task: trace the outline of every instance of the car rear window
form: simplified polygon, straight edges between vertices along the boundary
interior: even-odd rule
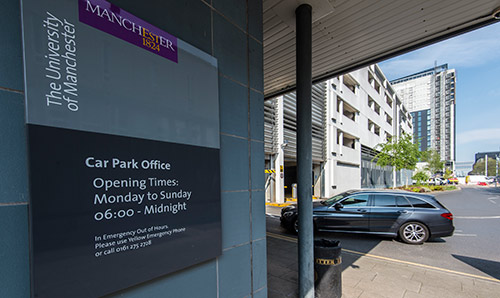
[[[379,194],[375,194],[374,197],[374,206],[377,207],[396,207],[396,200],[395,196],[391,195]]]
[[[447,209],[443,204],[436,200],[436,202],[441,208],[446,209]]]
[[[415,208],[435,208],[434,206],[428,203],[423,200],[413,197],[406,197],[413,206]]]
[[[406,207],[411,208],[412,206],[408,200],[403,196],[396,196],[396,203],[398,207]]]

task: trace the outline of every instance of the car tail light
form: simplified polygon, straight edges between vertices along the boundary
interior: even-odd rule
[[[451,213],[445,213],[441,214],[441,216],[447,219],[452,220],[453,220],[453,214]]]

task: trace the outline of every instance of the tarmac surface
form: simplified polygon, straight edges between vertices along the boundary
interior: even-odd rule
[[[342,288],[343,298],[365,298],[369,297],[408,298],[442,298],[453,297],[500,298],[500,281],[497,275],[478,274],[431,265],[421,262],[387,257],[376,251],[370,252],[342,248]],[[298,297],[298,265],[297,236],[280,231],[277,227],[279,208],[267,206],[268,222],[267,245],[268,279],[268,297]],[[269,227],[270,221],[274,227]]]

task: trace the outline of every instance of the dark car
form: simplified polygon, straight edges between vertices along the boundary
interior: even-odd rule
[[[313,217],[315,230],[322,231],[368,233],[399,237],[403,241],[410,244],[420,244],[431,238],[452,236],[454,230],[452,213],[431,195],[389,190],[378,191],[374,190],[351,190],[322,201],[313,203]],[[296,204],[281,209],[281,225],[293,232],[298,232],[298,215]]]

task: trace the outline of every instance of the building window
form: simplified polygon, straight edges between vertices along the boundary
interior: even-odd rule
[[[371,73],[370,70],[368,73],[369,77],[368,79],[369,83],[377,92],[378,93],[380,93],[380,87],[381,87],[380,85]]]
[[[350,105],[345,102],[343,104],[343,115],[347,118],[353,121],[356,121],[356,118],[357,110]]]
[[[392,124],[392,118],[386,113],[385,112],[386,117],[386,121],[388,124]]]
[[[393,108],[392,107],[393,100],[388,96],[386,96],[386,102],[389,106],[389,107]]]
[[[344,86],[345,86],[354,93],[356,93],[356,88],[359,84],[356,81],[351,75],[347,74],[343,76],[343,82]]]

